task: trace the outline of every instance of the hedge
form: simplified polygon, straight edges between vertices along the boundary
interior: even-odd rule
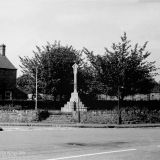
[[[87,105],[88,110],[113,110],[117,109],[118,103],[118,101],[112,101],[98,100],[100,101],[96,100],[89,100],[87,101],[83,101],[83,103],[84,103],[86,107]],[[135,107],[138,108],[136,107],[143,109],[141,108],[146,108],[150,110],[160,110],[160,101],[155,100],[153,101],[126,101],[120,102],[120,108],[127,108],[131,107],[131,108]]]
[[[35,101],[31,100],[8,100],[4,101],[0,101],[0,109],[5,110],[9,110],[13,109],[20,110],[27,110],[34,109],[35,107]],[[87,110],[117,110],[118,102],[119,101],[110,101],[100,100],[88,99],[84,99],[86,100],[82,100],[83,104],[89,109]],[[129,108],[133,109],[136,108],[143,109],[145,108],[149,110],[160,110],[160,101],[153,100],[155,101],[126,101],[120,102],[120,108]],[[61,110],[61,106],[62,108],[66,102],[64,101],[53,101],[45,100],[47,101],[40,100],[42,101],[38,101],[37,106],[38,104],[38,109],[51,110]]]
[[[4,101],[0,101],[0,109],[5,110],[13,110],[11,109],[20,110],[30,110],[35,108],[35,101],[31,100],[6,100]],[[44,101],[42,100],[37,102],[38,109],[51,110],[60,110],[61,108],[62,107],[63,107],[65,103],[64,101],[58,102],[60,101],[52,101],[48,100]]]

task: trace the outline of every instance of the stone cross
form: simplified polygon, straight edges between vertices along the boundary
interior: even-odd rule
[[[77,92],[77,73],[78,65],[76,63],[71,67],[73,67],[74,79],[74,92]]]

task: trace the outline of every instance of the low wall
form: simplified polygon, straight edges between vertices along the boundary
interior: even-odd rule
[[[16,122],[33,122],[37,121],[37,112],[36,112],[32,110],[24,110],[16,111],[18,110],[6,111],[0,110],[0,122],[11,122],[9,123]]]
[[[124,124],[132,124],[149,123],[160,123],[160,109],[159,111],[155,110],[149,110],[143,109],[145,110],[136,109],[128,110],[124,109],[122,110],[120,115],[121,119],[121,123]],[[81,112],[80,115],[80,119],[81,123],[91,123],[108,124],[117,124],[118,120],[118,115],[116,110],[112,111],[107,111],[102,110],[100,111],[94,110],[96,111]],[[74,117],[75,122],[78,122],[78,113],[76,113],[75,112]]]
[[[60,116],[64,116],[62,112],[58,111],[41,111],[37,112],[33,110],[0,110],[0,122],[35,122],[42,121],[49,117],[50,115],[55,116],[59,115]],[[160,110],[152,110],[146,109],[132,108],[128,109],[124,108],[126,109],[121,109],[121,120],[122,124],[133,124],[152,123],[160,123]],[[94,124],[92,123],[103,124],[117,124],[118,120],[118,117],[117,110],[109,110],[111,111],[105,110],[91,110],[87,112],[80,112],[80,122],[83,123],[87,123]],[[76,123],[79,121],[78,114],[78,112],[74,112],[72,117],[72,114],[71,117],[71,122]],[[58,122],[54,122],[54,118],[52,119],[50,123],[56,123]]]

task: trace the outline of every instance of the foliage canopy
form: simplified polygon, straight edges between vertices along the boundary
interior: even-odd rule
[[[118,43],[113,43],[111,49],[105,48],[105,54],[101,55],[94,55],[92,51],[91,53],[88,49],[84,48],[84,52],[87,56],[87,57],[91,64],[94,68],[98,78],[98,81],[100,81],[102,85],[106,86],[106,90],[103,90],[104,93],[111,95],[117,95],[117,97],[120,90],[120,98],[123,100],[124,96],[131,95],[138,93],[146,93],[150,92],[154,84],[153,81],[153,77],[155,74],[156,69],[155,64],[155,62],[148,62],[147,59],[150,54],[150,52],[146,51],[147,42],[145,42],[143,46],[139,46],[138,42],[135,46],[131,47],[131,41],[127,39],[127,36],[125,32],[121,37],[121,41]]]
[[[72,67],[74,63],[78,64],[80,68],[80,73],[82,73],[86,70],[82,67],[84,63],[82,57],[81,52],[76,50],[71,46],[63,46],[59,43],[61,42],[56,42],[52,45],[49,43],[41,48],[37,46],[37,51],[35,52],[34,50],[34,57],[30,58],[28,57],[24,57],[24,58],[20,57],[21,65],[22,70],[24,75],[28,75],[26,77],[30,80],[27,82],[31,83],[28,85],[31,86],[36,83],[35,82],[36,66],[38,70],[38,92],[40,93],[49,94],[55,96],[59,95],[62,97],[63,95],[68,96],[70,96],[70,94],[73,90],[73,69]],[[29,89],[33,92],[35,92],[35,87]],[[79,76],[81,80],[85,76]],[[23,85],[19,83],[19,85],[21,85],[22,86]],[[86,80],[82,80],[83,82]]]
[[[38,92],[41,93],[52,95],[55,97],[58,95],[61,97],[65,96],[69,100],[70,94],[73,90],[73,69],[72,67],[74,63],[77,63],[79,67],[78,72],[78,90],[80,94],[96,95],[96,94],[100,93],[117,96],[122,99],[128,95],[133,95],[137,93],[149,93],[155,84],[154,77],[156,71],[155,62],[149,62],[147,59],[151,53],[146,51],[147,43],[146,41],[141,47],[138,43],[133,46],[132,47],[130,39],[129,41],[125,32],[121,37],[121,38],[119,43],[113,43],[110,50],[107,48],[105,48],[105,53],[100,55],[94,55],[94,53],[85,48],[81,51],[76,50],[71,46],[62,46],[59,41],[53,44],[47,43],[47,45],[41,47],[41,48],[37,46],[37,51],[34,51],[34,55],[32,58],[26,57],[20,57],[22,72],[23,70],[23,75],[19,77],[17,82],[20,87],[30,92],[35,93],[35,82],[36,66],[38,70]],[[85,54],[87,58],[84,61],[83,54]]]

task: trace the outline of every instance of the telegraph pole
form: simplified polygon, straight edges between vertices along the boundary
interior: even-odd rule
[[[36,66],[36,91],[35,104],[35,110],[37,110],[37,97],[38,91],[37,93],[38,83],[37,85],[38,77],[37,79],[38,75],[38,68]]]
[[[118,124],[121,124],[120,117],[120,87],[118,85]]]

